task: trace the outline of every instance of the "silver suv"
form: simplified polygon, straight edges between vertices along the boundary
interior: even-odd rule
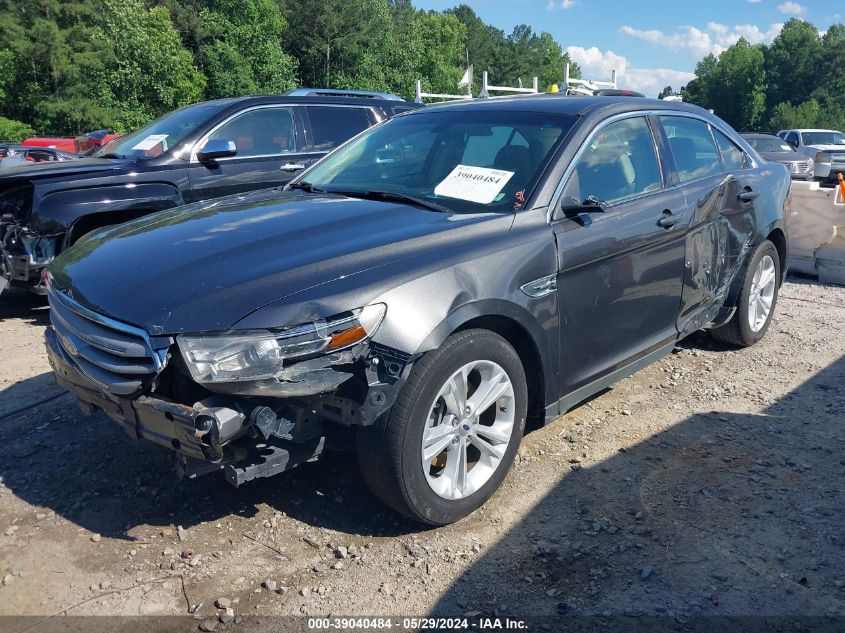
[[[815,177],[819,180],[836,180],[838,172],[845,174],[845,134],[836,130],[814,129],[797,129],[795,130],[780,130],[777,135],[784,140],[797,151],[813,159],[815,163]]]

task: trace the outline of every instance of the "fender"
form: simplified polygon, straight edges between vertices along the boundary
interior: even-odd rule
[[[558,357],[558,342],[553,336],[549,336],[549,327],[544,327],[525,307],[510,301],[499,299],[483,299],[463,304],[454,310],[434,328],[424,340],[414,354],[420,354],[438,348],[450,335],[475,319],[490,317],[509,321],[518,327],[527,335],[534,347],[542,368],[546,405],[558,398],[559,384],[558,376],[559,370],[555,362]],[[556,293],[535,301],[539,304],[546,301],[550,306],[538,305],[535,310],[539,314],[555,315],[553,326],[557,327]]]
[[[38,233],[67,231],[76,223],[88,216],[96,215],[105,221],[104,215],[116,213],[116,222],[104,221],[91,227],[123,221],[183,204],[182,194],[178,186],[168,182],[154,181],[152,182],[127,182],[102,186],[72,187],[52,188],[45,191],[36,186],[35,198],[29,228]]]

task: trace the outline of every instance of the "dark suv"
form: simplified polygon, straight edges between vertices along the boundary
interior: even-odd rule
[[[389,95],[356,93],[344,97],[342,91],[333,91],[331,96],[302,95],[247,97],[198,103],[170,113],[143,128],[106,145],[93,157],[64,163],[4,169],[0,174],[0,292],[10,283],[42,292],[41,271],[54,256],[94,229],[123,222],[161,210],[204,199],[282,185],[339,144],[363,130],[400,112],[421,107]]]
[[[729,343],[746,347],[761,339],[770,325],[787,260],[784,214],[791,181],[783,165],[765,161],[724,122],[695,105],[622,97],[565,97],[550,95],[466,102],[403,114],[358,136],[305,172],[283,192],[261,191],[178,208],[89,236],[55,259],[48,275],[52,325],[45,333],[49,357],[59,383],[78,397],[86,410],[101,409],[132,435],[174,450],[186,472],[221,470],[232,485],[278,473],[355,440],[364,478],[384,502],[420,521],[441,525],[467,515],[490,497],[508,473],[529,417],[549,421],[629,374],[669,353],[680,339],[704,327]]]

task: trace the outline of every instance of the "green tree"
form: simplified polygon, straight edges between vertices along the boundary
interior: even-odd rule
[[[793,18],[786,22],[781,32],[767,49],[765,57],[765,67],[768,84],[766,96],[767,105],[771,109],[777,104],[785,102],[795,105],[806,101],[817,86],[819,79],[819,70],[822,60],[822,44],[816,27],[804,20]]]
[[[716,55],[709,54],[696,64],[695,72],[695,76],[682,90],[682,95],[684,100],[701,106],[709,109],[712,100],[714,84],[713,78],[718,62]]]
[[[762,47],[752,45],[743,38],[729,48],[720,55],[711,80],[718,89],[712,89],[710,106],[721,117],[736,129],[744,131],[756,129],[763,119],[765,104],[766,77],[764,67],[764,55]]]
[[[345,73],[347,77],[353,72],[362,49],[375,40],[371,38],[383,28],[379,18],[381,11],[386,5],[386,0],[300,0],[288,3],[286,17],[291,27],[287,41],[291,51],[300,63],[300,84],[316,86],[334,86],[335,73]]]
[[[529,26],[523,24],[517,26],[499,49],[494,69],[491,69],[491,79],[506,85],[515,85],[521,80],[526,87],[530,86],[532,77],[538,76],[542,90],[552,84],[562,82],[564,65],[570,62],[570,76],[574,78],[580,77],[580,68],[572,62],[567,54],[549,33],[535,34]]]
[[[262,93],[279,94],[296,86],[296,60],[282,50],[282,40],[287,24],[277,3],[272,0],[213,0],[200,14],[200,37],[205,36],[199,47],[199,57],[208,78],[207,98],[219,98]]]
[[[658,99],[663,99],[669,96],[675,96],[676,94],[672,86],[667,86],[662,89],[658,95]]]
[[[95,38],[109,46],[109,54],[102,55],[102,68],[98,75],[98,94],[102,102],[116,113],[113,124],[116,131],[126,133],[171,110],[198,101],[202,97],[205,86],[205,78],[195,66],[190,54],[184,47],[172,24],[168,10],[162,6],[146,9],[139,0],[103,0]]]
[[[6,141],[19,142],[26,138],[34,135],[35,131],[32,127],[26,124],[0,116],[0,140]]]
[[[770,114],[769,124],[772,131],[777,131],[783,129],[813,128],[817,126],[821,117],[821,109],[820,104],[816,101],[811,99],[795,106],[787,102],[783,102],[777,105]]]
[[[75,133],[90,128],[109,126],[114,114],[97,99],[99,88],[96,78],[103,66],[102,60],[108,53],[107,48],[94,39],[92,25],[96,24],[99,17],[99,4],[91,0],[70,1],[44,0],[37,2],[18,2],[14,0],[0,0],[0,50],[4,50],[6,69],[2,112],[5,116],[31,124],[41,133]]]

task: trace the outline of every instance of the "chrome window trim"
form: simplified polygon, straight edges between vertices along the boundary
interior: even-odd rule
[[[302,104],[298,104],[305,108],[314,107],[326,107],[349,108],[354,108],[368,111],[374,115],[377,123],[379,123],[386,119],[378,109],[367,105],[355,104],[331,103],[306,103]]]
[[[698,120],[706,124],[710,128],[716,129],[724,134],[730,139],[730,134],[718,125],[714,125],[703,116],[692,112],[668,109],[661,110],[642,110],[622,113],[611,116],[599,123],[582,143],[566,168],[549,202],[546,219],[548,224],[552,224],[554,213],[560,201],[564,187],[577,163],[588,146],[599,132],[612,123],[629,118],[656,116],[673,116],[690,118]],[[691,184],[718,175],[722,175],[726,173],[720,170],[720,174],[714,174],[668,187],[664,185],[659,191],[664,191]],[[750,159],[752,168],[757,168],[759,164],[750,151],[741,145],[740,146]],[[643,193],[616,201],[611,206],[657,192]],[[658,161],[662,163],[662,158],[658,150]],[[718,144],[716,147],[718,155]]]
[[[298,138],[299,130],[295,127],[297,126],[296,115],[292,109],[302,104],[283,103],[285,104],[264,104],[252,106],[236,112],[232,114],[218,124],[202,136],[192,147],[189,159],[189,164],[200,164],[197,158],[197,154],[208,140],[210,136],[229,123],[236,118],[253,111],[262,109],[285,108],[290,109],[293,120],[294,130]],[[300,154],[307,153],[300,150],[274,154],[269,154],[245,156],[240,157],[236,156],[225,158],[217,159],[217,162],[226,161],[239,158],[244,159],[266,158],[273,157],[282,157],[295,154]]]
[[[350,108],[355,108],[367,111],[374,115],[377,125],[387,119],[377,109],[364,105],[353,104],[305,103],[281,103],[277,104],[262,104],[249,107],[232,114],[201,137],[192,147],[189,159],[189,164],[200,164],[197,158],[197,153],[212,134],[239,116],[258,109],[309,107],[307,106]],[[227,162],[240,159],[249,159],[282,157],[299,154],[307,155],[312,154],[320,155],[326,153],[319,151],[307,151],[303,149],[298,149],[294,151],[274,154],[266,154],[246,156],[236,156],[217,159],[217,162]],[[298,131],[296,117],[294,113],[294,129],[299,140],[299,131],[303,133],[302,142],[305,146],[304,129]],[[374,126],[368,126],[363,132]]]

